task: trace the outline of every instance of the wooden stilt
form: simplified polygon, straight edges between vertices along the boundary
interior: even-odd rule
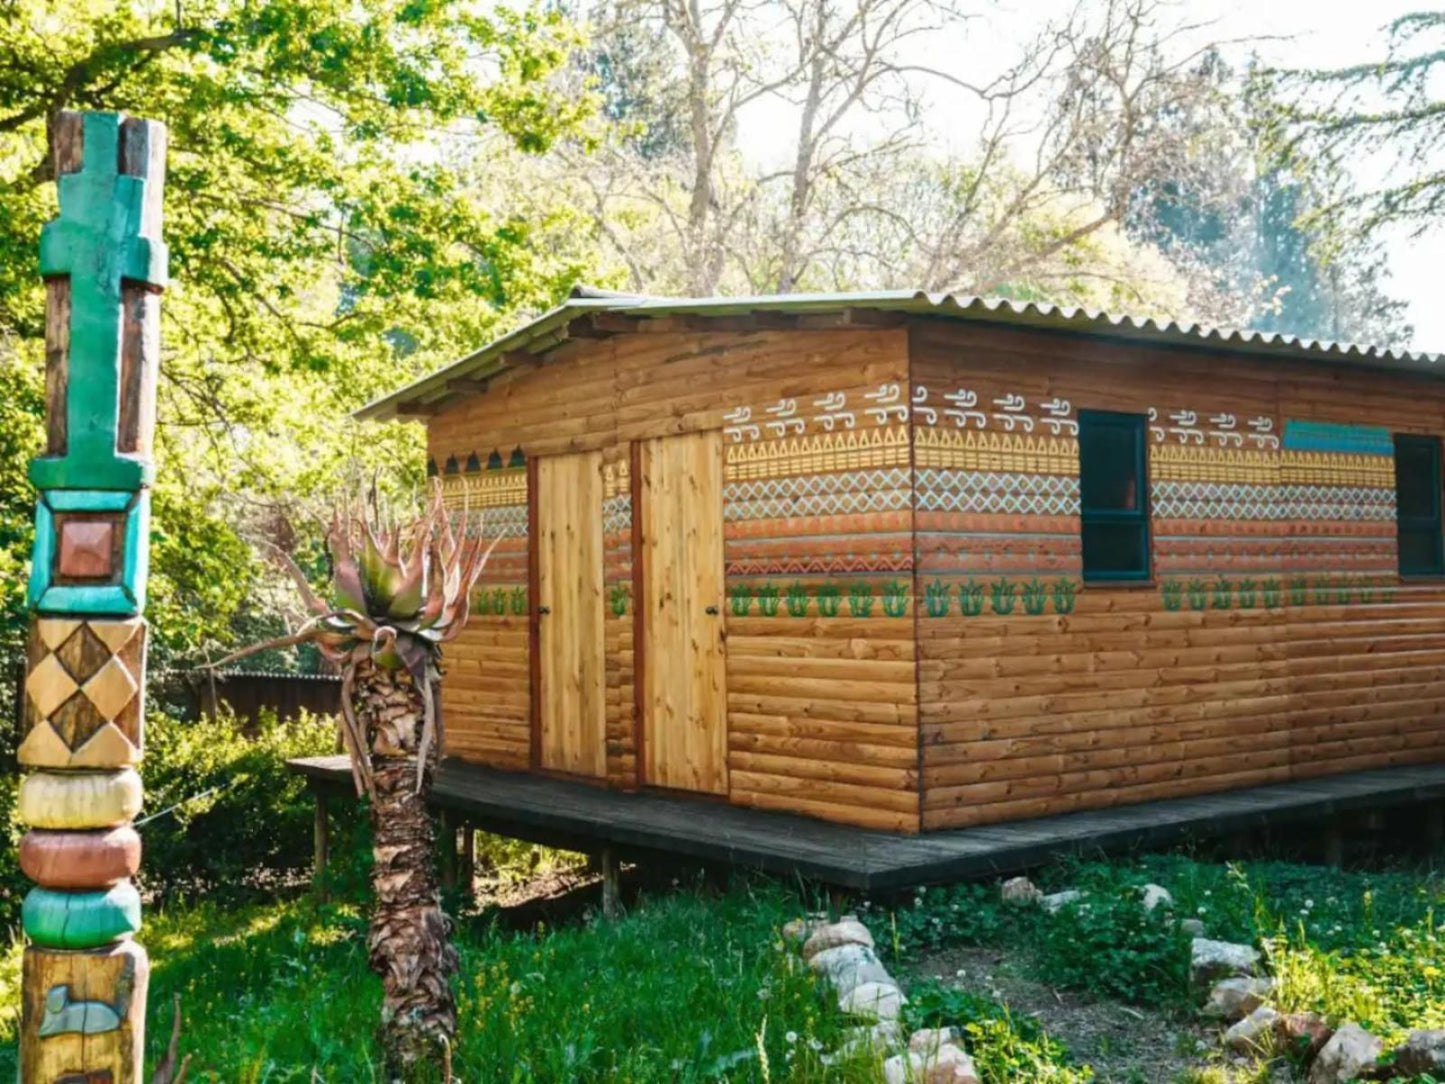
[[[130,879],[140,862],[140,842],[130,823],[143,801],[137,766],[142,752],[147,631],[143,617],[149,537],[149,492],[159,346],[159,295],[166,282],[166,250],[160,238],[165,132],[161,126],[108,113],[60,113],[50,130],[61,213],[42,232],[39,267],[46,282],[47,448],[29,467],[39,497],[28,602],[32,611],[18,763],[31,772],[21,783],[16,814],[31,828],[21,845],[21,868],[38,883],[25,898],[19,1080],[38,1084],[71,1081],[135,1084],[142,1080],[149,958],[131,938],[142,922],[139,895]]]
[[[327,898],[327,869],[329,862],[329,832],[328,797],[324,791],[317,788],[314,792],[315,803],[314,816],[314,855],[313,888],[319,901],[325,902]]]
[[[609,921],[616,920],[621,915],[620,866],[615,849],[610,845],[605,845],[601,852],[602,880],[602,908],[604,918]]]
[[[439,811],[439,836],[441,851],[441,882],[444,889],[454,889],[457,885],[457,828],[454,814],[445,808]]]

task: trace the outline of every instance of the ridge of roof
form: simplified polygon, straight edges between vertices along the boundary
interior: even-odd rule
[[[506,356],[519,352],[541,353],[564,339],[556,331],[587,312],[614,312],[642,317],[689,315],[717,316],[755,311],[801,314],[861,309],[969,320],[1008,326],[1045,328],[1138,341],[1217,349],[1229,352],[1324,361],[1445,376],[1440,354],[1301,338],[1291,334],[1208,326],[1050,303],[910,290],[713,297],[659,297],[577,286],[567,300],[481,348],[354,411],[355,419],[385,419],[407,406],[435,401],[446,396],[452,382],[461,378],[484,379],[507,367]]]

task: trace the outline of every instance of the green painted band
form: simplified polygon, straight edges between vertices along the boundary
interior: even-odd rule
[[[128,509],[135,497],[135,492],[131,490],[52,490],[44,493],[41,498],[56,512],[116,512]]]
[[[36,887],[29,892],[22,905],[22,928],[31,941],[44,947],[68,949],[86,949],[100,947],[136,933],[141,927],[141,900],[131,881],[123,881],[106,891],[71,893]]]

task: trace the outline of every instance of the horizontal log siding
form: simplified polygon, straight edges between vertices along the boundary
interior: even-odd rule
[[[711,429],[726,430],[728,494],[725,543],[730,800],[734,803],[804,813],[848,823],[916,832],[919,825],[917,685],[908,587],[912,573],[905,329],[690,332],[649,330],[568,344],[553,351],[540,368],[482,395],[459,393],[428,419],[429,454],[440,470],[455,460],[448,496],[507,488],[493,464],[568,451],[603,449],[606,469],[622,472],[633,440]],[[526,620],[509,612],[518,577],[524,586],[527,552],[524,528],[487,584],[509,608],[504,615],[483,614],[448,651],[448,677],[443,690],[448,752],[477,762],[511,768],[527,767],[530,717]],[[605,476],[606,569],[607,783],[618,788],[637,786],[638,752],[632,619],[630,510],[616,476]],[[825,422],[828,403],[846,403]],[[514,504],[504,515],[525,525]]]
[[[1437,382],[1316,365],[1226,358],[1059,335],[920,323],[910,333],[914,401],[940,405],[944,393],[972,392],[991,414],[1016,414],[1011,431],[993,416],[972,440],[970,468],[993,476],[943,484],[985,489],[984,503],[1008,510],[938,509],[940,495],[918,480],[919,710],[923,742],[924,828],[956,827],[1445,758],[1445,587],[1399,582],[1395,569],[1392,511],[1360,523],[1338,508],[1287,519],[1269,518],[1293,481],[1326,486],[1334,463],[1345,463],[1340,482],[1373,477],[1378,484],[1341,498],[1346,507],[1381,499],[1393,476],[1389,458],[1324,460],[1268,447],[1290,420],[1445,435],[1445,389]],[[1139,587],[1079,587],[1077,495],[1066,483],[1068,432],[1052,451],[1021,449],[1020,436],[1047,434],[1045,404],[1068,400],[1072,419],[1081,407],[1156,413],[1151,443],[1155,582]],[[915,445],[922,465],[956,418],[934,424],[914,410]],[[1199,488],[1218,460],[1218,483],[1250,477],[1266,488],[1265,510],[1247,504],[1252,491]],[[994,584],[1004,578],[1015,598],[1008,613],[996,613]],[[1222,448],[1245,454],[1190,460],[1179,448]],[[977,614],[965,615],[958,596],[972,584]],[[1051,506],[1013,507],[1042,493],[1055,497]],[[1059,606],[1053,586],[1064,579],[1076,585]],[[980,446],[977,435],[997,436],[1000,447]]]

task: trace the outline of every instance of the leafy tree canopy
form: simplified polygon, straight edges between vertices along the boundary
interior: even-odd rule
[[[573,234],[565,209],[502,213],[475,195],[474,179],[486,160],[542,152],[560,137],[582,142],[595,105],[587,93],[564,93],[551,78],[573,49],[576,33],[557,13],[436,0],[174,0],[0,0],[0,330],[8,330],[0,442],[21,464],[37,447],[38,383],[44,300],[35,264],[39,230],[57,212],[46,135],[61,109],[120,110],[166,123],[170,131],[165,228],[174,283],[165,299],[152,615],[162,652],[196,656],[233,639],[235,622],[264,609],[264,580],[234,528],[275,536],[305,517],[308,497],[336,491],[344,463],[383,464],[418,482],[423,458],[415,427],[357,430],[343,419],[355,406],[485,339],[514,312],[549,305],[580,275],[586,256],[562,241]],[[6,473],[0,522],[0,570],[27,558],[29,493]],[[6,594],[0,616],[14,639],[20,601]]]

